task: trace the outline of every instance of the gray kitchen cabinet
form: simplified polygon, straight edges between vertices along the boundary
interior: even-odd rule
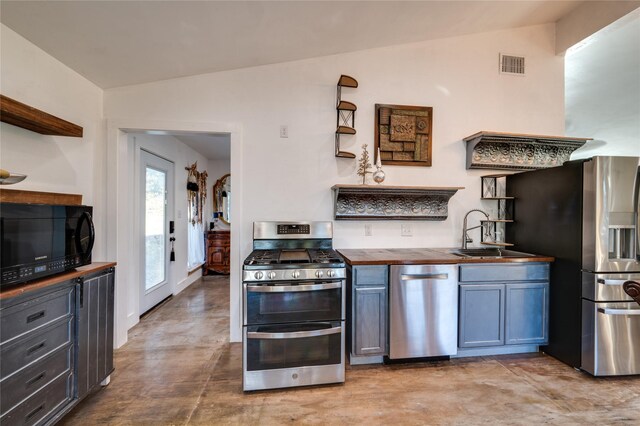
[[[495,285],[486,284],[482,285],[460,285],[460,304],[458,347],[471,347],[505,345],[505,286],[501,284]]]
[[[525,264],[477,264],[460,266],[458,356],[487,355],[537,351],[539,346],[548,343],[549,281],[549,265],[545,263],[527,263]]]
[[[364,265],[349,267],[347,275],[348,287],[347,299],[351,309],[347,316],[348,338],[350,349],[350,364],[356,364],[375,363],[382,362],[382,357],[388,354],[387,344],[388,328],[388,269],[387,265],[377,266]]]
[[[506,286],[506,319],[505,326],[506,344],[542,344],[547,343],[548,337],[548,319],[549,283],[526,283],[510,284]]]
[[[43,424],[70,405],[73,400],[74,363],[73,350],[75,301],[74,292],[74,280],[67,280],[51,286],[13,297],[0,300],[0,320],[1,324],[0,345],[0,424]]]
[[[78,307],[77,324],[77,354],[78,358],[77,395],[79,399],[87,394],[96,386],[110,375],[114,368],[113,363],[114,303],[114,269],[109,269],[80,279],[77,285],[77,303]]]

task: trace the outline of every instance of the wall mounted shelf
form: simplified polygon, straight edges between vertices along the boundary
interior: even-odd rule
[[[342,100],[341,97],[342,87],[358,88],[358,82],[352,77],[342,74],[337,84],[337,103],[336,108],[337,120],[335,136],[335,156],[343,158],[356,158],[355,154],[341,150],[340,145],[340,141],[341,135],[352,135],[356,134],[355,125],[355,112],[357,109],[356,105],[350,102]]]
[[[41,134],[46,135],[78,137],[83,137],[83,128],[77,125],[7,97],[0,94],[0,121]]]
[[[506,177],[509,174],[493,174],[481,176],[481,200],[497,201],[498,205],[497,218],[480,221],[483,226],[483,231],[481,234],[481,244],[492,246],[513,246],[513,244],[499,240],[498,233],[506,235],[506,223],[514,223],[513,212],[513,202],[516,198],[505,196],[506,190]],[[490,234],[489,238],[485,230]]]
[[[559,166],[570,159],[570,155],[577,149],[583,146],[591,138],[581,138],[533,135],[482,131],[462,139],[466,144],[467,155],[466,164],[466,169],[506,169],[515,171],[520,170],[531,170]]]
[[[334,219],[339,220],[422,220],[439,221],[446,220],[448,216],[448,201],[458,190],[465,189],[461,187],[428,187],[364,185],[334,185],[332,189],[334,193]]]

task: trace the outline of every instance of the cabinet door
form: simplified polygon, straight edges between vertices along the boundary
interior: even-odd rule
[[[462,348],[467,347],[479,347],[504,345],[505,340],[504,331],[505,307],[505,284],[483,284],[481,285],[460,285],[459,327],[458,346]]]
[[[113,337],[114,315],[114,273],[111,272],[88,279],[78,284],[78,314],[77,318],[78,348],[78,379],[77,394],[79,398],[83,397],[95,386],[107,377],[113,369]]]
[[[354,355],[384,355],[386,351],[387,321],[387,286],[375,286],[359,287],[355,286],[354,291],[353,337]]]
[[[548,313],[549,283],[518,283],[516,284],[508,284],[506,290],[506,344],[543,344],[548,342]]]

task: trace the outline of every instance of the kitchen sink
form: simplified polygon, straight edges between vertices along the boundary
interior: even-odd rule
[[[494,248],[470,248],[468,249],[454,249],[450,251],[450,253],[460,257],[471,258],[514,258],[531,257],[535,255],[526,253],[509,250]]]

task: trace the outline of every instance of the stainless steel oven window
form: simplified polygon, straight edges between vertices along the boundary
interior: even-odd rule
[[[245,320],[245,324],[256,324],[279,323],[309,321],[325,321],[343,319],[343,281],[338,281],[328,282],[286,283],[282,285],[261,285],[249,283],[244,283]]]
[[[264,325],[247,327],[246,338],[245,342],[247,355],[246,371],[257,371],[301,367],[320,366],[336,364],[342,364],[342,333],[343,329],[341,321],[330,322],[294,324]]]

